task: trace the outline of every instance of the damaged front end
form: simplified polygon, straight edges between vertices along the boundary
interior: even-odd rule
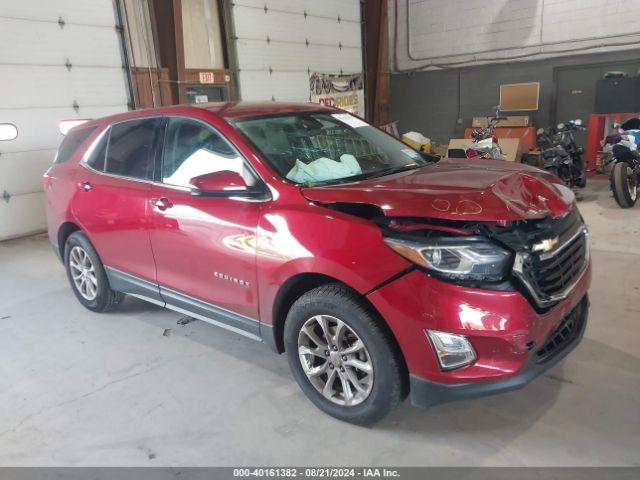
[[[457,285],[491,290],[520,291],[538,312],[543,312],[568,296],[588,268],[589,262],[588,233],[581,215],[575,206],[564,215],[556,218],[549,217],[539,220],[485,222],[409,217],[388,217],[379,206],[359,203],[334,203],[323,206],[369,220],[379,227],[385,242],[390,248],[430,276]]]

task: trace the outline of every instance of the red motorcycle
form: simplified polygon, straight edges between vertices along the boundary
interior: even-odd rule
[[[460,149],[449,149],[449,157],[456,158],[484,159],[489,160],[507,160],[499,145],[498,140],[494,133],[495,128],[501,120],[507,120],[499,115],[499,107],[496,107],[495,117],[487,117],[488,123],[486,127],[482,127],[474,128],[471,133],[472,141],[466,150]]]

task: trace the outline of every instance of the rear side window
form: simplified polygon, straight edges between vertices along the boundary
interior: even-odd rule
[[[97,126],[93,126],[72,131],[67,134],[64,139],[59,148],[54,161],[55,164],[59,164],[68,160],[78,149],[83,142],[96,130]]]
[[[104,173],[105,162],[106,158],[106,153],[109,137],[109,132],[107,131],[100,139],[96,145],[91,147],[92,151],[89,153],[89,157],[87,158],[86,163],[94,169]]]
[[[154,118],[128,121],[116,124],[111,127],[108,143],[106,147],[106,157],[104,171],[116,175],[139,179],[153,180],[155,148],[160,131],[161,119]]]

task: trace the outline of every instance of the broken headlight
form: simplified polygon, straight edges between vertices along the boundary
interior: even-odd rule
[[[385,243],[397,253],[411,261],[423,267],[436,276],[452,280],[473,281],[499,281],[504,279],[508,272],[512,262],[512,253],[483,237],[450,237],[432,238],[421,241],[409,240],[391,237],[385,237]]]

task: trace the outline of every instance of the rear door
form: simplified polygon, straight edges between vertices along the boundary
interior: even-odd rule
[[[75,174],[77,190],[72,205],[76,217],[81,223],[97,250],[112,282],[125,282],[113,287],[134,293],[126,283],[146,285],[150,295],[144,294],[144,288],[139,293],[159,301],[157,289],[152,286],[156,281],[156,274],[149,236],[150,216],[149,194],[154,173],[155,157],[163,133],[162,118],[142,118],[116,123],[106,130],[90,151]]]
[[[189,183],[191,178],[207,173],[228,170],[240,173],[249,185],[254,185],[259,179],[236,149],[213,127],[198,120],[182,117],[170,117],[166,129],[160,176],[151,189],[152,216],[154,222],[151,237],[161,294],[165,301],[177,309],[181,309],[214,319],[239,331],[258,335],[258,303],[256,273],[256,229],[263,201],[226,197],[202,197],[192,195]]]

